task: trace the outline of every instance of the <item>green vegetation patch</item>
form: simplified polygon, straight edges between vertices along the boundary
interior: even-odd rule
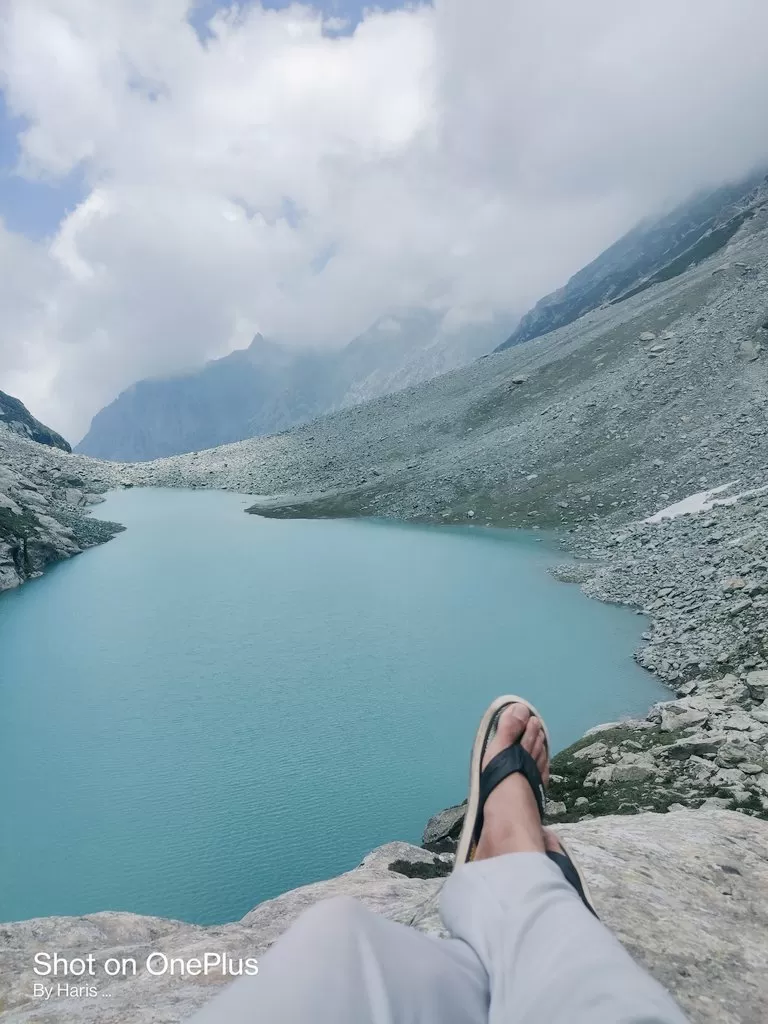
[[[600,741],[610,748],[629,741],[637,745],[636,752],[640,753],[653,747],[674,742],[673,733],[663,734],[655,729],[641,729],[628,725],[606,730],[586,736],[552,758],[551,773],[558,777],[550,783],[549,800],[565,802],[567,809],[566,814],[556,816],[558,822],[571,822],[579,820],[586,814],[597,816],[613,814],[633,814],[645,810],[664,812],[674,803],[687,802],[685,795],[658,777],[641,781],[604,783],[593,787],[586,787],[583,782],[596,765],[592,759],[574,757],[581,750]],[[590,803],[576,808],[575,801],[584,796]]]
[[[403,875],[410,878],[428,879],[445,877],[451,873],[452,865],[435,856],[431,862],[413,862],[402,859],[397,859],[388,865],[389,870]]]

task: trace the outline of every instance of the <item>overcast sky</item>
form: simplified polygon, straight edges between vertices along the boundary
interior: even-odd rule
[[[759,0],[439,0],[432,5],[386,3],[366,11],[352,0],[317,5],[196,3],[180,0],[2,0],[0,21],[0,388],[20,396],[39,417],[77,441],[98,409],[137,378],[185,369],[248,343],[255,331],[288,344],[339,345],[389,311],[415,305],[457,311],[463,319],[525,310],[642,217],[693,191],[768,165],[768,2]]]

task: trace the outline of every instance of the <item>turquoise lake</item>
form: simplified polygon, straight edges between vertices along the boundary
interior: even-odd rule
[[[397,838],[418,842],[429,815],[464,798],[469,750],[478,717],[496,694],[517,691],[533,700],[548,721],[556,747],[563,747],[595,723],[641,712],[668,693],[632,661],[644,620],[628,610],[587,600],[575,586],[554,582],[545,569],[563,556],[534,535],[475,528],[431,528],[371,521],[277,521],[243,514],[251,499],[237,494],[160,490],[112,493],[96,514],[125,523],[127,531],[0,598],[0,920],[112,909],[211,923],[235,920],[261,901],[289,888],[351,869],[372,847]]]

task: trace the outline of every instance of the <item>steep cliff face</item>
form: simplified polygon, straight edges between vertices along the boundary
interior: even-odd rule
[[[10,431],[36,442],[70,452],[71,448],[69,444],[65,439],[33,417],[21,401],[0,390],[0,422]]]

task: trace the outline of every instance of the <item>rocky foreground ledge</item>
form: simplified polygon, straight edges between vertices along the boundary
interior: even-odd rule
[[[702,1024],[762,1024],[768,1017],[768,830],[763,823],[729,811],[707,810],[605,817],[558,828],[587,872],[600,915],[638,959],[673,992],[695,1023]],[[298,914],[322,898],[352,896],[387,917],[432,933],[441,932],[436,903],[443,879],[414,877],[451,858],[403,843],[391,843],[370,853],[361,866],[337,878],[297,889],[256,907],[239,922],[210,928],[123,913],[103,913],[77,918],[46,918],[0,926],[0,1010],[2,1024],[59,1024],[70,1021],[115,1024],[176,1024],[211,997],[223,980],[217,972],[206,978],[148,974],[144,966],[150,952],[187,960],[218,952],[235,959],[260,956]],[[33,974],[34,955],[43,950],[70,958],[94,954],[96,977],[87,979],[96,995],[74,995],[85,979],[59,975],[51,999],[33,998],[33,984],[42,980]],[[105,978],[102,967],[107,957],[133,957],[138,963],[137,975],[122,979]]]

